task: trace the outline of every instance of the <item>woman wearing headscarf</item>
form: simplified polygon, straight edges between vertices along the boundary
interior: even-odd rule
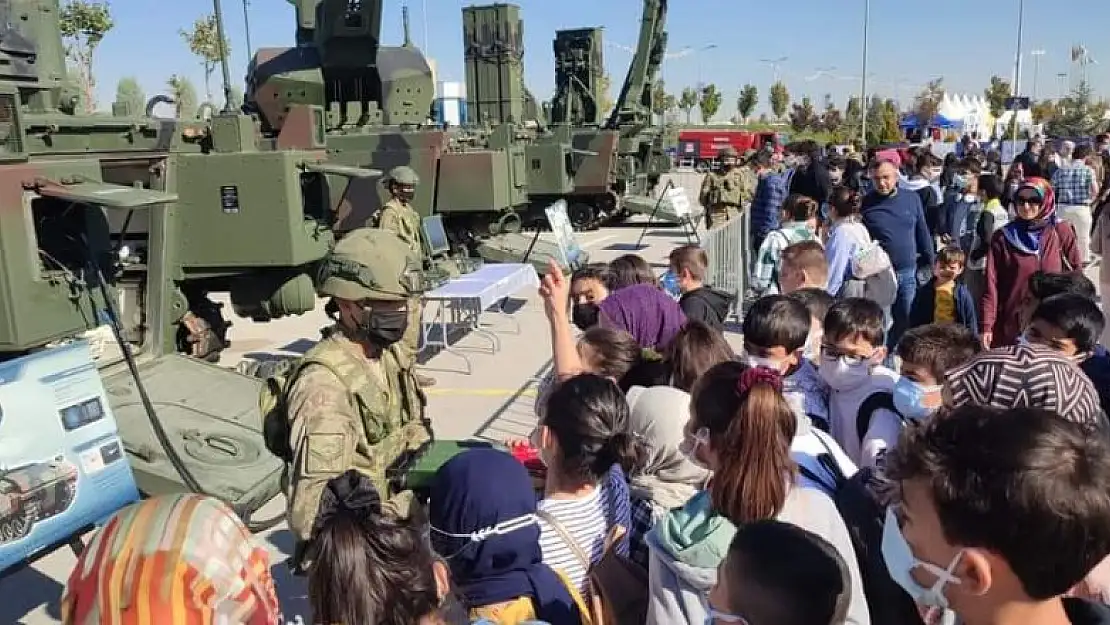
[[[626,331],[634,337],[642,348],[654,350],[659,353],[663,353],[678,332],[686,322],[686,318],[677,302],[653,285],[637,284],[611,293],[599,306],[599,326]]]
[[[988,252],[985,275],[985,288],[981,313],[982,338],[984,347],[1013,345],[1023,329],[1021,316],[1022,304],[1029,296],[1029,279],[1035,272],[1062,273],[1081,267],[1081,261],[1074,228],[1070,224],[1060,221],[1056,214],[1055,197],[1051,184],[1043,178],[1025,178],[1014,194],[1014,219],[993,235]]]
[[[99,625],[106,622],[122,625],[158,625],[180,623],[232,623],[248,625],[278,625],[280,616],[267,550],[255,544],[250,532],[227,505],[214,498],[190,494],[180,494],[149,499],[120,510],[102,527],[81,554],[69,578],[61,603],[62,622],[67,625]]]
[[[631,477],[629,487],[632,506],[629,536],[631,560],[647,568],[649,561],[649,551],[644,538],[653,525],[669,510],[683,505],[706,485],[711,474],[708,470],[693,463],[680,449],[685,437],[685,425],[690,409],[690,396],[688,392],[669,386],[633,386],[626,394],[630,409],[630,430],[646,444],[646,459],[642,468]]]
[[[536,495],[528,470],[510,455],[494,449],[473,449],[461,453],[440,467],[432,482],[429,506],[429,522],[433,547],[449,566],[455,591],[470,613],[471,618],[483,618],[501,625],[513,625],[534,619],[555,625],[577,625],[584,621],[585,608],[581,598],[564,577],[542,562]],[[496,488],[489,487],[494,475]]]

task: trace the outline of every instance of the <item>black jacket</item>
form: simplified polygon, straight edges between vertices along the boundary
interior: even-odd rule
[[[679,301],[680,306],[688,320],[696,320],[704,323],[709,327],[723,331],[725,320],[735,299],[734,295],[707,286],[703,286],[688,292],[683,295]]]
[[[1110,607],[1103,604],[1087,600],[1075,598],[1063,598],[1065,611],[1072,625],[1110,625]]]
[[[936,288],[936,281],[934,277],[926,284],[918,288],[911,307],[909,322],[911,328],[934,323]],[[953,294],[955,302],[955,311],[956,323],[965,326],[977,337],[979,332],[976,304],[967,286],[961,282],[957,282]]]

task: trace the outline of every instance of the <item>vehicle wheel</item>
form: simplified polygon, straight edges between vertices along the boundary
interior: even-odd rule
[[[597,215],[597,210],[591,205],[579,202],[573,204],[568,207],[568,216],[573,227],[577,230],[584,230],[589,228],[595,222]]]

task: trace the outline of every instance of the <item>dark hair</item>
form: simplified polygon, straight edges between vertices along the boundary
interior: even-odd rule
[[[905,429],[899,442],[885,454],[885,477],[896,482],[919,481],[926,485],[946,541],[958,547],[987,549],[1005,560],[1030,598],[1040,602],[1066,593],[1110,553],[1110,440],[1103,436],[1091,436],[1088,431],[1050,411],[1028,408],[1001,410],[968,404],[947,414],[942,412],[918,426]]]
[[[818,281],[823,282],[827,281],[828,263],[824,247],[816,240],[806,240],[789,245],[782,250],[780,258],[780,274],[782,268],[788,265],[793,268],[811,273]]]
[[[1096,144],[1105,142],[1110,141],[1110,134],[1104,133],[1099,133],[1095,138]]]
[[[773,518],[783,509],[789,488],[795,478],[796,466],[790,455],[790,446],[796,432],[797,420],[790,406],[777,388],[766,381],[755,382],[744,393],[740,392],[740,378],[749,368],[746,364],[730,361],[713,366],[695,385],[692,395],[692,422],[698,428],[706,428],[719,460],[709,487],[714,510],[738,526],[754,521]]]
[[[587,345],[591,352],[588,365],[593,373],[601,376],[618,380],[628,373],[640,360],[642,350],[635,338],[625,331],[595,326],[585,331],[579,339],[580,343]]]
[[[1075,294],[1087,297],[1093,300],[1097,299],[1096,287],[1090,279],[1080,271],[1061,273],[1049,273],[1042,271],[1037,271],[1029,278],[1029,287],[1030,293],[1036,300],[1043,300],[1056,295],[1067,294]]]
[[[830,202],[831,206],[835,209],[837,217],[842,218],[860,214],[862,202],[860,193],[846,186],[838,186],[831,192]]]
[[[591,263],[591,264],[581,267],[573,272],[571,276],[571,283],[580,280],[588,279],[598,281],[608,288],[613,288],[610,286],[613,281],[613,276],[609,269],[609,265],[602,263]]]
[[[846,338],[861,338],[875,347],[881,347],[885,336],[883,311],[877,303],[869,299],[861,298],[846,298],[835,302],[828,311],[823,322],[825,341],[834,343]]]
[[[982,166],[979,160],[973,157],[963,158],[956,166],[956,170],[963,171],[975,176],[979,176],[982,172]]]
[[[939,167],[942,163],[941,159],[932,153],[927,151],[921,153],[918,157],[916,165],[917,165],[916,169],[918,172],[922,172],[927,169],[934,167]]]
[[[1032,319],[1040,319],[1060,329],[1066,337],[1073,340],[1079,352],[1091,352],[1099,342],[1105,327],[1105,317],[1093,299],[1074,294],[1054,295],[1041,301],[1033,312]]]
[[[788,196],[784,202],[781,211],[793,221],[805,221],[817,214],[818,208],[818,203],[811,198],[802,194],[795,193]]]
[[[367,477],[349,471],[328,482],[329,490],[344,479],[361,483],[353,489],[360,492],[350,501],[363,500],[362,493],[373,496],[353,506],[330,498],[327,492],[323,498],[311,541],[312,563],[308,570],[309,599],[315,619],[323,623],[372,623],[384,625],[408,625],[436,612],[440,602],[433,566],[436,559],[420,528],[410,522],[382,514],[380,499]]]
[[[807,309],[811,318],[815,318],[822,323],[829,309],[835,301],[834,299],[825,289],[817,287],[810,287],[795,291],[785,296],[800,303]]]
[[[766,168],[771,166],[773,161],[771,155],[765,151],[760,150],[752,160],[755,166],[761,168]]]
[[[697,245],[689,244],[676,248],[670,252],[668,260],[671,267],[677,273],[688,271],[694,280],[703,281],[707,278],[708,258],[704,249]]]
[[[1077,160],[1083,160],[1095,152],[1090,144],[1083,144],[1076,147],[1073,153],[1073,158]]]
[[[936,261],[938,265],[945,265],[953,263],[957,263],[962,266],[966,264],[967,255],[963,250],[955,246],[947,246],[937,252]]]
[[[730,545],[725,565],[729,582],[728,595],[731,606],[743,606],[744,615],[754,623],[774,623],[781,625],[841,624],[845,620],[851,596],[851,579],[847,564],[834,546],[825,539],[794,524],[770,519],[756,521],[739,526]]]
[[[829,155],[826,160],[826,167],[829,169],[845,169],[846,165],[846,160],[844,156],[834,152]]]
[[[609,269],[611,276],[611,282],[610,289],[615,290],[639,284],[657,285],[657,280],[649,264],[641,256],[634,254],[625,254],[615,259],[609,263]]]
[[[981,351],[981,343],[971,331],[961,325],[950,323],[942,323],[920,326],[907,330],[898,343],[896,352],[903,362],[927,368],[939,384],[943,380],[946,372],[968,361]]]
[[[765,349],[781,346],[789,353],[804,348],[811,326],[810,314],[807,308],[799,302],[784,295],[769,295],[757,299],[745,315],[743,321],[743,336],[745,343]]]
[[[630,431],[630,412],[625,396],[613,382],[595,374],[580,374],[558,384],[549,395],[542,424],[548,428],[558,442],[560,455],[559,468],[565,477],[583,482],[597,482],[615,464],[619,464],[628,475],[640,466],[645,452],[643,445]]]
[[[713,329],[701,321],[689,320],[675,336],[668,349],[667,359],[669,363],[672,377],[671,385],[681,390],[689,392],[701,376],[715,365],[735,358],[735,354],[721,332]]]
[[[985,196],[987,200],[1001,199],[1004,191],[1004,183],[998,174],[988,173],[980,175],[978,183],[980,192]]]

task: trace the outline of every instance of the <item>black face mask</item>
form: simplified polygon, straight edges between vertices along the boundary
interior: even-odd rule
[[[401,340],[408,326],[408,311],[375,312],[370,310],[364,310],[362,321],[359,325],[358,332],[369,342],[382,348],[387,347]]]
[[[573,307],[572,314],[572,321],[577,328],[584,331],[598,324],[600,310],[598,304],[586,303],[584,304],[577,304]]]

